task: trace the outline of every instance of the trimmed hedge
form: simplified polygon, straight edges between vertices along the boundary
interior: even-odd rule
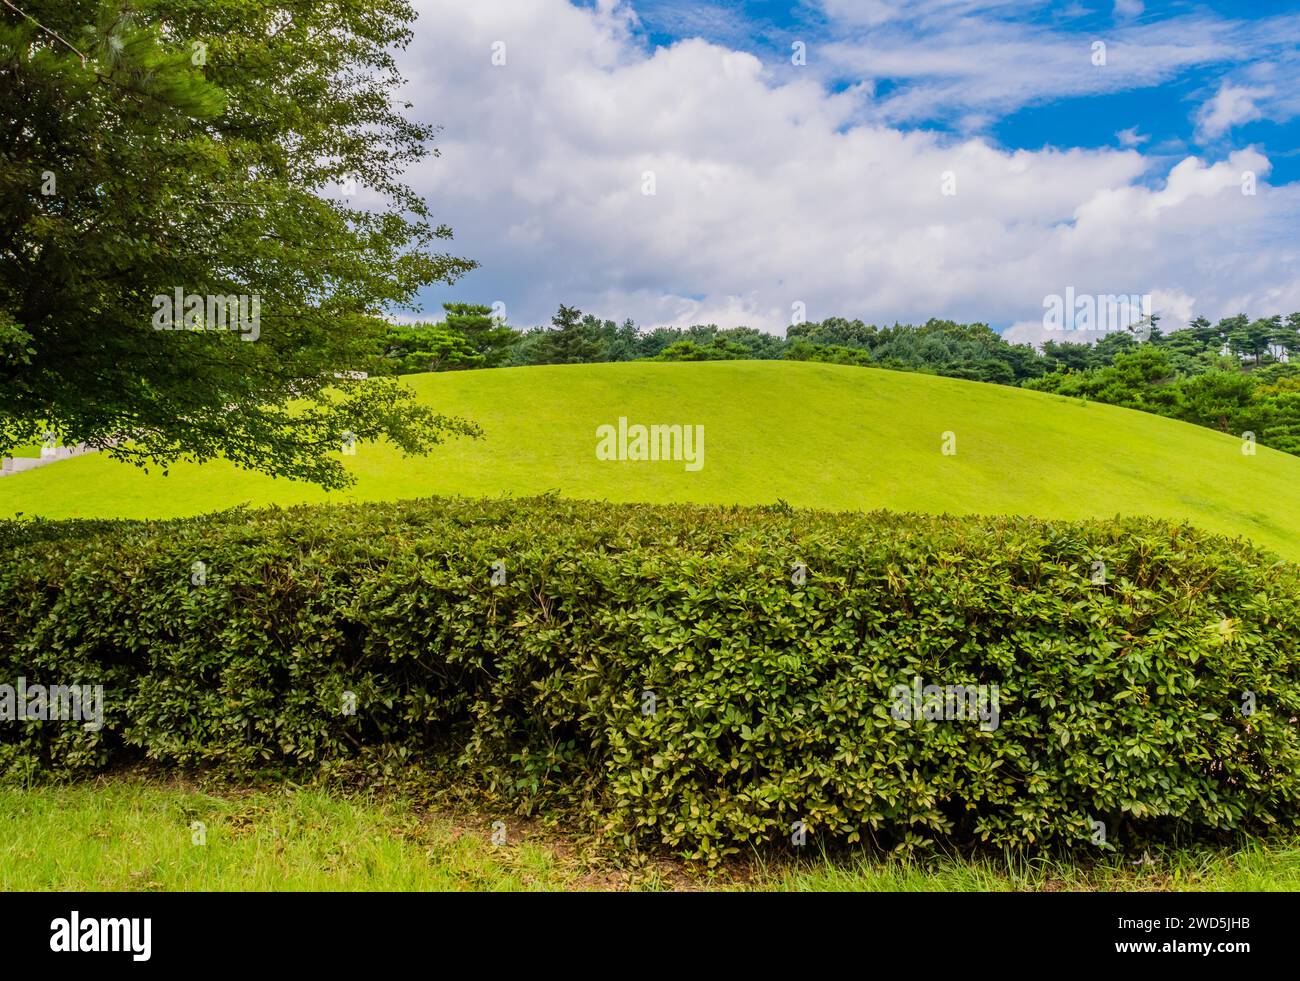
[[[795,822],[803,822],[810,842],[1021,846],[1134,847],[1154,838],[1215,838],[1296,825],[1300,795],[1300,576],[1248,544],[1144,519],[1070,524],[1021,519],[818,513],[788,509],[610,505],[543,498],[514,501],[445,500],[239,512],[174,522],[0,523],[0,682],[104,684],[105,726],[94,732],[75,722],[0,722],[0,768],[11,780],[82,775],[135,759],[227,770],[432,770],[522,808],[566,807],[631,843],[665,846],[710,861],[751,846],[788,845]],[[988,731],[966,721],[896,721],[889,689],[917,677],[929,684],[997,684],[1001,724]],[[194,561],[206,562],[206,585],[190,583]]]

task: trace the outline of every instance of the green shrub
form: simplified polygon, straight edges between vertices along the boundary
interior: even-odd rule
[[[425,768],[523,808],[566,807],[627,842],[664,846],[712,861],[746,847],[788,846],[794,822],[805,822],[809,843],[842,843],[1098,847],[1095,821],[1105,822],[1105,847],[1133,847],[1159,837],[1211,838],[1296,824],[1300,794],[1300,581],[1296,570],[1247,544],[1143,519],[1071,524],[1030,520],[600,504],[547,499],[489,501],[441,500],[232,513],[173,522],[0,523],[0,682],[104,684],[105,726],[94,732],[75,722],[0,722],[0,767],[13,779],[82,775],[136,759],[238,772]],[[987,731],[966,721],[896,721],[889,690],[917,676],[929,684],[997,684],[1001,724]],[[191,584],[193,562],[206,563],[206,585]]]

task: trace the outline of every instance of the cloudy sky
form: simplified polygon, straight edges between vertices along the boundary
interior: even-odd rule
[[[407,175],[456,233],[455,251],[482,264],[454,287],[425,291],[426,312],[451,299],[504,304],[512,326],[545,323],[560,302],[643,325],[744,324],[781,333],[801,303],[810,320],[838,314],[878,323],[919,322],[933,316],[986,322],[1022,341],[1040,338],[1045,297],[1054,294],[1149,294],[1169,330],[1193,317],[1300,311],[1300,13],[1295,2],[1209,3],[1088,0],[1072,4],[1000,0],[629,0],[414,0],[420,16],[403,63],[417,117],[442,126],[438,156]]]

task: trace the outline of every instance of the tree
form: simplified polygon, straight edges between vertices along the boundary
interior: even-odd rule
[[[1048,341],[1042,343],[1042,353],[1055,371],[1082,371],[1091,366],[1093,361],[1092,345],[1082,343]]]
[[[1111,364],[1083,372],[1069,373],[1055,372],[1025,383],[1025,387],[1071,396],[1091,398],[1108,403],[1166,415],[1175,415],[1181,404],[1180,389],[1169,352],[1155,345],[1141,344],[1124,353],[1117,354]]]
[[[1176,418],[1225,432],[1237,432],[1255,427],[1251,423],[1242,421],[1252,404],[1257,383],[1252,376],[1238,372],[1210,372],[1187,380],[1182,384],[1183,402]]]
[[[1227,318],[1221,318],[1215,326],[1215,330],[1222,342],[1222,346],[1227,348],[1229,352],[1239,359],[1240,355],[1233,346],[1232,335],[1235,333],[1241,336],[1249,324],[1248,317],[1243,314]]]
[[[1300,351],[1300,312],[1293,312],[1286,318],[1285,338],[1285,345],[1289,357]]]
[[[746,352],[743,357],[754,359],[780,359],[785,347],[785,340],[777,335],[767,333],[750,327],[742,326],[718,331],[717,341],[740,347]]]
[[[687,362],[694,361],[733,360],[748,358],[750,352],[744,346],[718,336],[706,344],[700,344],[692,340],[683,340],[667,346],[654,360]]]
[[[1139,344],[1133,335],[1125,331],[1117,331],[1103,334],[1092,346],[1093,360],[1093,366],[1098,367],[1110,365],[1121,355],[1130,351]]]
[[[421,286],[455,279],[474,265],[436,250],[437,241],[451,237],[398,175],[427,153],[433,128],[407,120],[390,96],[402,81],[392,53],[408,41],[412,12],[407,0],[338,0],[321,6],[280,0],[150,0],[24,0],[25,18],[8,6],[0,13],[0,408],[0,451],[50,427],[66,443],[85,443],[141,464],[226,457],[241,466],[338,488],[350,479],[332,454],[347,438],[388,438],[406,453],[423,453],[450,433],[475,433],[472,424],[438,415],[393,381],[361,382],[347,373],[365,364],[384,330],[380,312],[409,302]],[[382,204],[363,211],[345,200],[354,183]]]
[[[1250,357],[1255,365],[1259,365],[1263,356],[1269,352],[1269,346],[1275,336],[1280,333],[1281,325],[1280,318],[1267,318],[1249,322],[1243,315],[1228,333],[1228,343],[1232,352],[1240,357]]]
[[[787,330],[787,341],[805,340],[816,344],[870,349],[878,339],[878,329],[873,325],[867,326],[860,320],[849,321],[840,317],[830,317],[819,323],[813,322],[791,325]]]
[[[870,353],[866,348],[854,348],[841,345],[821,345],[798,337],[787,345],[784,355],[784,359],[799,361],[814,361],[852,365],[869,365],[872,361]]]
[[[1172,363],[1177,374],[1184,377],[1190,377],[1211,370],[1222,370],[1220,350],[1220,345],[1216,343],[1208,344],[1198,338],[1193,328],[1187,328],[1164,335],[1154,342],[1169,354]]]
[[[639,333],[637,326],[631,318],[625,318],[622,324],[616,327],[606,347],[606,353],[610,361],[628,361],[635,360],[640,356]]]
[[[558,311],[552,318],[552,328],[542,333],[533,355],[533,364],[556,364],[591,363],[601,359],[602,345],[594,334],[590,325],[583,322],[582,311],[561,304]]]
[[[485,359],[462,333],[448,328],[444,323],[418,323],[410,325],[392,325],[384,338],[384,352],[375,368],[378,374],[406,374],[483,367]]]
[[[1226,341],[1226,337],[1206,318],[1202,316],[1198,316],[1189,323],[1188,331],[1205,349],[1213,349],[1214,353],[1220,353]]]
[[[445,317],[445,329],[464,338],[470,349],[478,355],[478,365],[484,367],[495,367],[502,363],[520,336],[502,322],[494,318],[490,307],[464,303],[444,303]]]
[[[1279,314],[1257,322],[1261,324],[1265,338],[1268,352],[1275,360],[1280,359],[1283,355],[1290,356],[1297,346],[1297,338],[1295,327],[1288,322],[1284,322]]]

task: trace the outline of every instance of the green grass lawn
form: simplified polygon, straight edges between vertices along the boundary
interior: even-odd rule
[[[5,890],[438,890],[563,888],[569,880],[552,850],[529,842],[495,849],[489,835],[466,834],[444,817],[399,813],[388,807],[353,803],[308,790],[216,795],[185,787],[121,780],[35,790],[0,790],[0,889]],[[195,821],[203,825],[202,843],[195,843]]]
[[[407,381],[438,410],[471,416],[485,428],[486,440],[458,440],[423,458],[406,459],[386,445],[363,445],[346,461],[359,483],[333,499],[372,500],[447,494],[490,496],[557,492],[569,496],[620,501],[790,504],[831,509],[883,508],[940,513],[1016,513],[1070,519],[1140,513],[1190,521],[1207,529],[1252,539],[1291,559],[1300,559],[1300,459],[1261,447],[1255,456],[1243,456],[1239,439],[1149,414],[1005,387],[901,372],[794,362],[717,362],[684,364],[641,363],[537,367],[410,376]],[[175,465],[169,475],[147,474],[97,453],[0,480],[0,516],[93,517],[169,517],[237,506],[320,501],[328,495],[313,487],[241,472],[224,463]],[[632,423],[705,425],[705,466],[692,474],[679,463],[601,462],[595,457],[596,428],[624,416]],[[940,453],[942,433],[956,433],[957,455]]]
[[[434,813],[396,800],[352,800],[305,788],[270,791],[203,790],[189,785],[119,777],[76,786],[0,790],[0,890],[514,890],[702,889],[952,891],[1108,889],[1115,890],[1300,890],[1300,843],[1268,850],[1160,854],[1148,865],[1111,864],[1084,867],[1052,862],[939,859],[924,865],[861,855],[828,861],[816,855],[782,865],[739,864],[710,875],[665,858],[631,864],[507,816],[504,843],[492,843],[494,815]],[[196,821],[203,825],[202,842],[195,842]]]

